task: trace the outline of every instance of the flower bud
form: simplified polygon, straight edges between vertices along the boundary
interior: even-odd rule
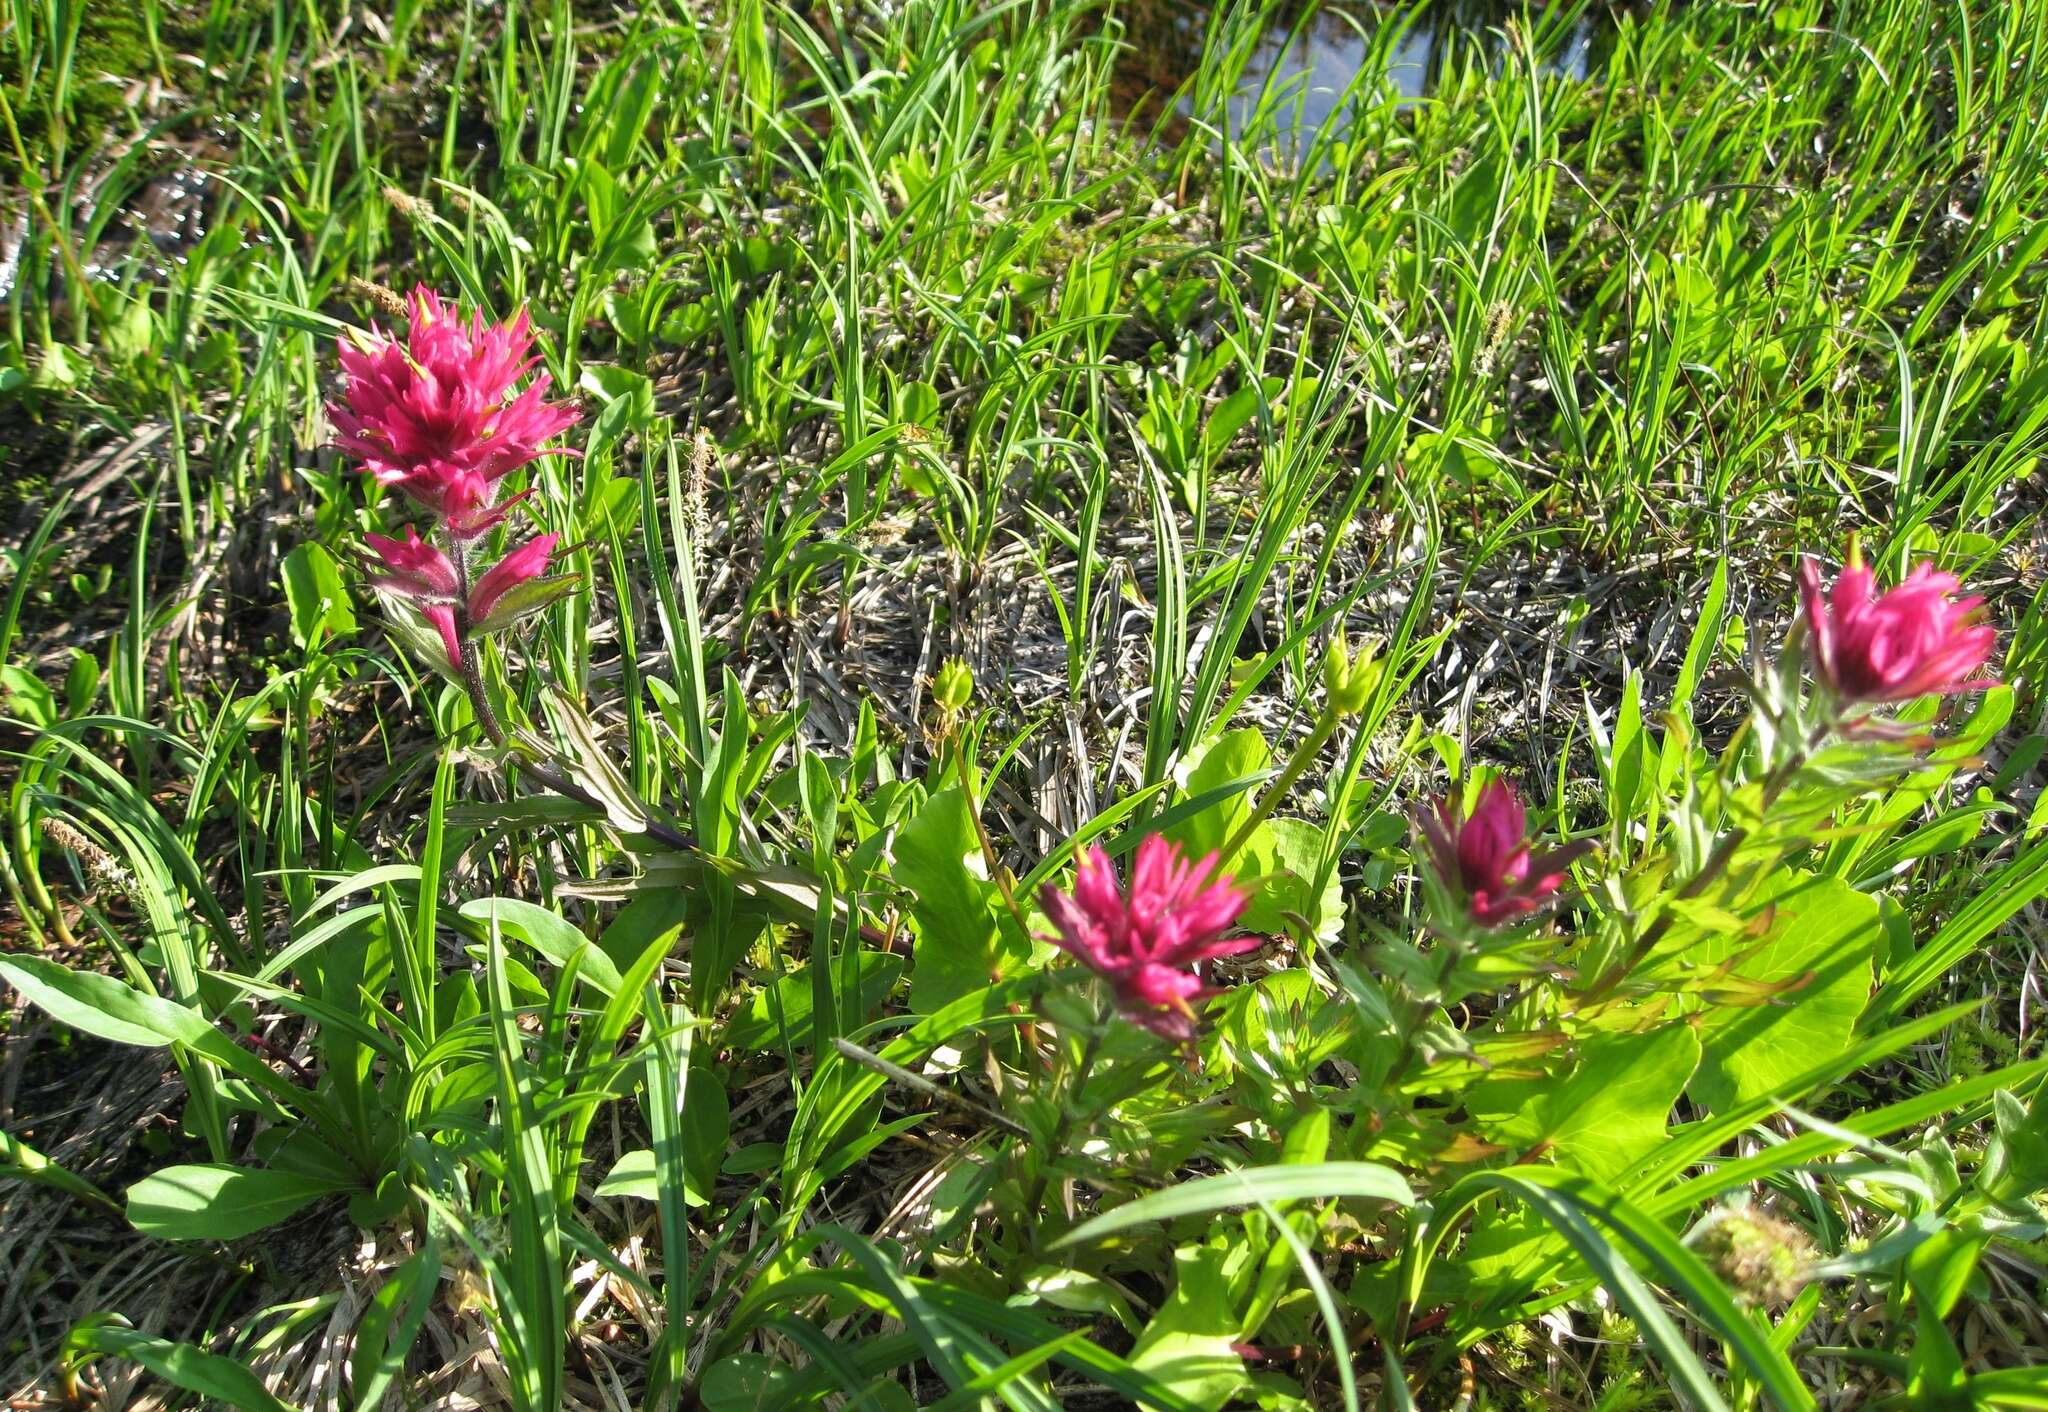
[[[967,706],[972,697],[974,682],[971,670],[963,659],[955,657],[944,663],[935,676],[933,690],[935,703],[943,712],[955,715]]]
[[[1353,659],[1344,635],[1340,632],[1331,637],[1325,649],[1323,660],[1324,683],[1328,694],[1327,711],[1337,718],[1355,715],[1363,711],[1383,671],[1383,665],[1370,642],[1360,657]]]
[[[1527,813],[1511,785],[1495,777],[1474,791],[1458,790],[1422,810],[1418,816],[1423,843],[1445,889],[1464,899],[1467,917],[1479,926],[1491,928],[1517,921],[1533,913],[1567,881],[1569,864],[1594,846],[1585,839],[1539,854],[1530,847]]]

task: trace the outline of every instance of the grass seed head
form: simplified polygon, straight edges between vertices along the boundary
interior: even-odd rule
[[[1738,1302],[1749,1308],[1777,1308],[1789,1303],[1806,1282],[1816,1254],[1812,1240],[1803,1229],[1756,1207],[1724,1207],[1708,1216],[1696,1234],[1695,1245],[1702,1257],[1730,1287]]]

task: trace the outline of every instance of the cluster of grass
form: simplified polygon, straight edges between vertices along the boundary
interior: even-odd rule
[[[2038,1213],[2013,1183],[2043,1159],[2038,934],[2043,552],[2038,521],[2048,255],[2048,6],[1940,0],[1551,6],[1445,25],[1426,99],[1403,101],[1386,70],[1432,9],[941,0],[328,7],[309,0],[134,11],[15,0],[0,15],[0,435],[31,446],[1,625],[10,981],[111,1048],[71,1047],[20,1009],[9,1033],[0,1338],[9,1392],[142,1376],[229,1405],[787,1406],[1557,1405],[1813,1405],[1812,1395],[2041,1406]],[[1416,949],[1406,813],[1470,765],[1506,766],[1554,834],[1600,836],[1616,887],[1563,925],[1564,969],[1600,977],[1674,856],[1674,800],[1744,819],[1734,673],[1782,633],[1794,553],[1839,554],[1854,531],[1887,572],[1933,557],[1994,597],[2005,679],[1926,772],[1797,794],[1798,828],[1748,838],[1811,871],[1829,931],[1763,883],[1678,927],[1772,936],[1771,971],[1682,975],[1673,1005],[1747,1004],[1775,1057],[1745,1072],[1654,1005],[1535,1014],[1497,985],[1458,1002]],[[556,740],[607,814],[523,789],[480,747],[463,693],[418,668],[345,566],[345,547],[404,513],[326,447],[336,339],[416,281],[501,316],[531,310],[554,381],[586,399],[578,456],[536,463],[532,514],[575,552],[585,589],[489,661],[514,726]],[[1254,920],[1276,939],[1219,1005],[1197,1067],[1114,1030],[1017,915],[1091,837],[1128,847],[1153,828],[1275,879]],[[1820,1272],[1773,1321],[1734,1301],[1681,1230],[1741,1190],[1796,1224]],[[1358,73],[1314,130],[1270,45],[1307,24],[1356,34]],[[70,1112],[79,1073],[113,1090],[175,1068],[178,1094],[140,1136]],[[1375,637],[1382,671],[1341,729],[1319,708],[1324,641]],[[958,657],[975,679],[964,709],[934,710],[931,674]],[[639,801],[686,823],[693,851],[650,847]],[[1796,1000],[1829,945],[1864,968]],[[252,1237],[285,1217],[308,1257]]]

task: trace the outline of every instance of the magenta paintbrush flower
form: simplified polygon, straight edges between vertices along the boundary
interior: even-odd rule
[[[1464,812],[1460,793],[1442,798],[1420,815],[1419,825],[1436,871],[1446,887],[1464,898],[1469,918],[1483,926],[1494,927],[1532,913],[1565,882],[1567,864],[1593,846],[1585,840],[1538,856],[1529,848],[1526,811],[1509,784],[1496,778],[1483,785],[1469,815]]]
[[[1081,856],[1071,896],[1048,884],[1041,892],[1041,903],[1059,933],[1050,939],[1108,981],[1124,1018],[1178,1044],[1192,1040],[1196,1018],[1190,1001],[1212,993],[1193,969],[1202,960],[1257,948],[1259,938],[1223,939],[1250,901],[1230,876],[1212,876],[1219,859],[1215,852],[1192,864],[1182,858],[1180,847],[1154,834],[1140,843],[1127,890],[1121,892],[1111,862],[1100,848],[1091,847]]]
[[[380,332],[342,340],[340,359],[346,378],[343,399],[329,407],[341,450],[358,458],[378,483],[394,486],[441,518],[457,540],[476,538],[504,518],[507,503],[496,499],[496,482],[542,455],[574,453],[544,445],[579,418],[575,408],[545,400],[550,381],[545,371],[515,394],[514,385],[535,367],[529,318],[523,311],[510,323],[486,324],[479,313],[465,324],[456,312],[423,286],[411,295],[409,328],[404,345]]]
[[[1957,597],[1962,585],[1956,576],[1923,563],[1895,588],[1877,594],[1874,577],[1852,542],[1851,553],[1830,595],[1823,592],[1819,565],[1811,558],[1802,559],[1799,576],[1816,677],[1843,703],[1898,704],[1929,694],[1978,690],[1997,684],[1994,678],[1978,676],[1996,648],[1996,629],[1982,622],[1982,597]]]
[[[371,581],[378,587],[411,601],[441,635],[451,666],[459,673],[462,669],[460,636],[454,611],[460,600],[456,567],[442,551],[421,539],[415,530],[408,526],[404,542],[370,532],[364,538],[381,562],[371,565]]]
[[[551,552],[560,537],[544,533],[509,553],[480,579],[471,592],[468,602],[469,619],[474,624],[483,624],[508,591],[545,573]]]

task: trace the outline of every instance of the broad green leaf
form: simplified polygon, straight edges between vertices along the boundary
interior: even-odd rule
[[[599,1197],[630,1197],[652,1201],[658,1199],[659,1193],[654,1154],[652,1149],[632,1149],[621,1155],[594,1191]],[[701,1193],[691,1192],[694,1204],[701,1204]]]
[[[343,581],[333,558],[322,545],[309,541],[296,546],[285,558],[282,569],[283,584],[289,607],[292,637],[301,648],[310,650],[319,646],[330,637],[346,636],[355,630],[356,622]]]
[[[0,714],[12,716],[38,729],[46,729],[61,719],[55,694],[33,671],[17,665],[0,665]]]
[[[215,1164],[194,1164],[166,1168],[147,1176],[127,1189],[127,1212],[131,1224],[144,1233],[165,1240],[232,1240],[275,1224],[314,1201],[345,1189],[331,1180],[284,1171]]]
[[[795,1379],[794,1371],[786,1365],[758,1353],[739,1353],[717,1360],[706,1368],[699,1390],[699,1397],[707,1412],[775,1412],[791,1405],[788,1392]]]
[[[174,1342],[125,1326],[116,1315],[97,1315],[78,1324],[65,1338],[65,1364],[74,1368],[93,1355],[111,1355],[131,1360],[172,1385],[242,1412],[294,1412],[290,1405],[273,1396],[249,1369],[232,1359],[210,1353],[191,1344]]]
[[[1556,1160],[1594,1177],[1618,1177],[1663,1142],[1671,1109],[1699,1062],[1700,1043],[1687,1025],[1669,1024],[1646,1032],[1597,1035],[1578,1045],[1578,1064],[1564,1077],[1493,1077],[1475,1083],[1467,1099],[1468,1110],[1478,1122],[1478,1137],[1527,1150],[1545,1142]]]
[[[963,793],[954,786],[934,792],[899,832],[893,847],[892,875],[913,893],[912,918],[917,933],[913,957],[911,1004],[924,1014],[1021,972],[1031,957],[1030,943],[999,924],[999,892],[986,875],[986,866]]]
[[[1245,787],[1269,770],[1270,752],[1263,735],[1255,729],[1229,731],[1196,752],[1176,772],[1180,794],[1193,799],[1213,791],[1224,791],[1216,801],[1160,831],[1169,841],[1179,844],[1187,857],[1195,860],[1221,848],[1253,812],[1253,789]],[[1226,871],[1246,871],[1240,859],[1224,859],[1221,864]],[[1269,844],[1267,857],[1275,848]]]
[[[1128,1202],[1088,1220],[1062,1236],[1053,1248],[1085,1242],[1141,1223],[1168,1220],[1234,1206],[1308,1199],[1364,1198],[1406,1207],[1414,1202],[1414,1194],[1402,1175],[1389,1168],[1365,1162],[1335,1162],[1271,1166],[1230,1172],[1192,1180]]]
[[[559,966],[566,967],[573,957],[578,961],[577,977],[608,997],[616,994],[623,980],[612,958],[586,938],[572,923],[546,908],[523,900],[504,898],[479,898],[462,905],[461,915],[488,930],[494,925],[501,934],[529,945]]]
[[[1240,877],[1264,877],[1239,925],[1243,930],[1260,934],[1290,931],[1289,915],[1301,918],[1315,937],[1328,943],[1339,936],[1344,916],[1343,883],[1334,868],[1320,892],[1313,892],[1310,880],[1319,866],[1323,830],[1315,824],[1295,819],[1272,819],[1256,828],[1235,868]]]
[[[178,1043],[225,1069],[278,1096],[294,1100],[300,1096],[291,1085],[192,1010],[164,998],[140,991],[114,978],[96,972],[73,971],[37,955],[0,955],[0,976],[56,1019],[82,1032],[117,1043],[149,1047]]]
[[[1166,1412],[1191,1412],[1199,1405],[1094,1343],[1083,1341],[1055,1354],[1056,1360],[1077,1369],[1125,1399],[1129,1405]],[[1063,1332],[1060,1327],[1026,1309],[935,1281],[926,1281],[921,1286],[928,1300],[974,1326],[1015,1344],[1050,1340]]]
[[[1743,934],[1708,937],[1689,952],[1686,959],[1695,971],[1707,971],[1731,956],[1742,955],[1731,974],[1747,982],[1788,989],[1755,1005],[1715,1001],[1713,982],[1707,984],[1708,1005],[1697,1021],[1703,1059],[1689,1089],[1693,1098],[1717,1113],[1770,1092],[1846,1051],[1871,992],[1873,951],[1881,935],[1876,902],[1837,879],[1787,872],[1762,898],[1777,910],[1777,920],[1762,947]]]
[[[722,1040],[726,1046],[745,1051],[781,1049],[785,1035],[792,1041],[807,1041],[814,999],[809,965],[796,966],[769,986],[756,991],[745,1007],[729,1021]],[[857,1012],[849,997],[839,997],[841,1012],[861,1019],[878,1008],[902,973],[904,962],[899,955],[868,951],[858,954],[859,992]]]
[[[1248,1378],[1242,1360],[1233,1347],[1241,1335],[1241,1319],[1230,1301],[1231,1265],[1250,1259],[1249,1248],[1241,1245],[1232,1251],[1213,1246],[1185,1246],[1174,1252],[1175,1286],[1128,1354],[1132,1366],[1196,1405],[1220,1409],[1240,1390]]]
[[[31,1001],[69,1027],[113,1043],[157,1048],[207,1029],[202,1019],[188,1008],[138,990],[114,978],[95,972],[70,970],[39,956],[0,956],[0,975]]]
[[[644,833],[650,821],[644,803],[640,801],[613,758],[613,748],[600,738],[597,729],[577,699],[559,687],[551,687],[542,698],[553,729],[553,741],[558,751],[557,764],[602,804],[609,825],[624,834]]]
[[[690,892],[679,888],[665,888],[640,893],[611,917],[596,943],[617,968],[629,968],[657,938],[666,937],[672,945],[690,919]]]

